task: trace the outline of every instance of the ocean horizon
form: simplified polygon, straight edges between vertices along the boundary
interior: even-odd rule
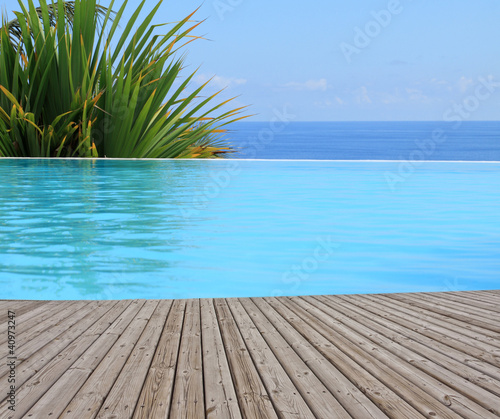
[[[229,158],[248,159],[293,159],[330,160],[361,160],[456,161],[500,161],[500,121],[465,121],[459,122],[415,121],[312,122],[284,121],[276,121],[267,122],[239,122],[231,124],[225,138],[238,151]]]

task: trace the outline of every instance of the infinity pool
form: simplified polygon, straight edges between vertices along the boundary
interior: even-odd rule
[[[222,297],[462,290],[500,288],[500,163],[427,162],[411,168],[400,162],[189,160],[74,160],[0,159],[0,286],[2,299],[104,299]]]

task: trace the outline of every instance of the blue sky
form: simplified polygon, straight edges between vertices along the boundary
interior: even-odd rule
[[[352,2],[333,0],[318,0],[311,2],[247,0],[170,0],[163,3],[154,23],[177,21],[201,5],[196,17],[204,20],[197,33],[211,39],[190,44],[187,59],[188,71],[201,67],[192,87],[215,75],[211,89],[227,86],[224,97],[239,95],[236,104],[251,104],[250,112],[258,114],[252,120],[270,120],[276,112],[286,111],[300,121],[404,120],[443,120],[463,111],[469,120],[497,120],[500,116],[500,86],[493,86],[497,80],[500,84],[500,4],[495,0],[478,0],[474,2],[462,0],[367,0]],[[18,8],[16,0],[2,3],[8,11]],[[145,10],[149,10],[157,3],[153,0],[147,0]],[[131,1],[128,9],[130,15],[139,2]],[[100,3],[107,6],[109,0]]]

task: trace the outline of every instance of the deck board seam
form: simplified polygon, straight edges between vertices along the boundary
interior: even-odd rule
[[[491,313],[485,313],[481,310],[476,307],[471,307],[468,305],[452,301],[440,296],[438,297],[428,294],[427,295],[417,296],[411,296],[411,298],[417,301],[423,301],[429,304],[433,304],[434,306],[438,306],[445,310],[449,312],[449,316],[453,318],[457,313],[457,311],[461,311],[472,317],[489,324],[496,319],[491,319]]]
[[[41,323],[47,320],[47,318],[52,316],[68,308],[62,304],[57,304],[57,302],[51,302],[55,303],[50,306],[56,306],[61,305],[60,309],[59,309],[54,312],[50,310],[50,315],[46,318],[42,317],[40,320],[36,320],[27,328],[20,333],[18,337],[30,332],[30,330],[36,327]],[[33,317],[29,317],[25,319],[19,319],[23,316],[21,314],[20,318],[17,318],[17,323],[21,326],[23,321],[29,320]],[[5,330],[7,325],[6,321],[0,324],[1,330]],[[6,341],[6,336],[4,339],[3,335],[0,339],[0,345],[3,345]],[[43,307],[36,307],[34,311],[40,309],[40,311],[43,311]],[[70,303],[76,303],[75,301]],[[27,314],[29,313],[24,313]]]
[[[398,305],[394,305],[382,299],[379,299],[378,304],[384,306],[379,308],[379,310],[385,307],[394,312],[395,316],[412,323],[419,327],[423,327],[430,330],[440,333],[436,328],[441,328],[447,330],[447,333],[442,332],[443,335],[451,338],[449,332],[457,333],[465,338],[474,339],[474,338],[464,333],[461,329],[457,330],[457,325],[449,321],[452,320],[457,320],[453,318],[448,318],[448,321],[434,317],[431,317],[432,320],[426,318],[429,316],[422,315],[420,312],[410,308],[405,308]],[[408,314],[412,318],[428,324],[424,325],[420,325],[415,321],[408,318]],[[479,332],[473,332],[483,336],[483,340],[485,340],[493,337],[491,336],[482,334]],[[347,299],[341,296],[340,300],[345,301],[352,304],[353,299]],[[373,306],[375,302],[369,300],[368,306]]]
[[[196,299],[198,306],[198,320],[200,327],[199,326],[200,333],[199,340],[200,344],[201,374],[201,385],[203,397],[202,401],[203,403],[203,407],[205,418],[206,416],[207,408],[206,393],[204,375],[204,362],[205,364],[203,353],[204,355],[203,338],[203,323],[201,305],[201,299]]]
[[[290,396],[290,400],[283,396],[281,391],[277,392],[275,410],[278,415],[286,409],[294,409],[294,413],[288,412],[292,416],[300,415],[306,417],[316,417],[308,405],[294,381],[283,366],[267,341],[260,333],[252,332],[254,330],[258,331],[251,317],[246,311],[239,299],[229,299],[228,304],[242,335],[247,337],[248,342],[247,346],[249,354],[252,358],[267,391],[271,398],[274,390],[270,385],[266,368],[273,370],[275,379],[279,382],[281,387],[288,387],[294,397]],[[258,362],[261,357],[269,358],[269,364],[265,364]],[[252,349],[249,345],[255,345],[256,349]],[[278,404],[283,405],[280,408]]]
[[[100,361],[88,375],[86,379],[84,380],[79,388],[75,393],[75,396],[81,390],[89,378],[92,374],[98,367],[100,363]],[[129,307],[130,303],[126,305],[125,305],[121,311],[116,317],[115,320],[119,318],[125,311],[128,307]],[[117,302],[112,306],[110,308],[101,318],[105,317],[110,312],[112,308],[116,307],[118,303],[118,299]],[[71,402],[74,396],[73,396],[71,400],[67,403],[62,410],[62,414],[67,409]],[[87,349],[75,362],[76,363],[77,362],[79,358],[83,357],[92,346],[91,344]],[[113,323],[112,321],[105,330],[101,333],[99,337],[103,335],[111,326]],[[107,352],[103,355],[103,360],[106,356]],[[91,324],[88,329],[85,330],[87,330],[91,327],[93,326]],[[71,367],[67,369],[69,370]]]
[[[469,370],[469,374],[464,372],[464,378],[468,379],[468,374],[487,375],[487,374],[459,361],[447,356],[428,345],[424,345],[421,341],[416,340],[410,335],[415,332],[406,330],[387,319],[384,321],[379,317],[369,317],[370,312],[365,310],[361,307],[358,307],[352,304],[338,304],[348,310],[357,310],[354,312],[361,312],[361,316],[377,324],[381,327],[387,330],[386,334],[392,333],[397,334],[403,338],[403,343],[399,343],[406,348],[411,345],[405,341],[414,342],[412,346],[422,346],[426,351],[435,352],[442,358],[450,359],[453,361],[446,361],[449,363],[459,363],[466,371]],[[422,354],[423,349],[422,348],[417,351],[416,349],[411,349],[420,355],[429,359],[429,355]],[[500,379],[490,376],[490,379],[500,384]],[[455,371],[443,365],[439,362],[438,364],[450,371],[457,374]],[[484,389],[493,393],[485,383],[484,385]],[[500,397],[500,393],[495,395]],[[329,298],[327,301],[331,301]]]
[[[173,402],[173,397],[175,390],[177,379],[177,375],[179,362],[182,340],[184,334],[184,330],[186,323],[186,316],[187,300],[184,306],[184,310],[183,314],[182,323],[180,330],[180,335],[179,340],[176,357],[174,372],[172,379],[172,386],[170,394],[169,407],[167,415],[170,419]]]
[[[61,349],[44,364],[40,369],[44,368],[45,366],[49,364],[70,346],[74,341],[82,336],[92,325],[88,325],[90,326],[78,336]],[[38,352],[46,346],[51,344],[53,340],[51,340],[42,346],[38,348],[36,352],[30,355],[26,358],[17,363],[17,368],[26,367],[26,362],[31,359]],[[18,388],[24,388],[27,382],[30,378],[38,372],[35,372],[32,376],[18,385]],[[75,323],[70,326],[68,330],[75,326],[88,315],[92,314],[91,310],[89,313]],[[1,401],[0,399],[0,404],[4,402],[7,397],[3,397],[3,392]],[[7,373],[0,377],[3,380],[9,374]],[[54,338],[55,339],[66,332],[62,332]],[[40,332],[35,338],[41,335],[44,332]],[[52,326],[58,326],[56,324]]]
[[[500,290],[458,292],[296,296],[292,297],[216,298],[176,300],[96,300],[54,301],[0,300],[0,309],[15,309],[17,301],[24,349],[17,367],[26,377],[19,387],[19,411],[32,415],[53,413],[57,418],[107,416],[144,418],[156,410],[173,419],[182,413],[193,417],[235,419],[302,417],[329,419],[336,417],[360,419],[389,417],[394,419],[428,417],[434,412],[440,419],[463,418],[500,418],[500,305]],[[329,411],[317,405],[320,400],[330,406]],[[6,396],[0,403],[5,408]],[[0,415],[5,418],[6,408]]]
[[[243,343],[245,345],[246,351],[261,382],[266,391],[274,410],[279,418],[280,415],[278,413],[279,411],[272,397],[268,387],[262,377],[262,374],[259,368],[257,367],[255,359],[251,355],[251,350],[248,346],[247,342],[242,333],[239,325],[235,318],[230,306],[227,301],[227,298],[223,298],[224,302],[230,314]]]
[[[89,349],[93,346],[95,342],[98,338],[76,359],[61,376],[55,381],[52,384],[46,393],[47,393],[63,378],[66,373],[72,369],[74,365],[78,362],[80,358],[85,356]],[[100,320],[109,314],[110,311],[117,306],[118,302],[119,301],[115,301],[115,303],[109,307],[107,311],[100,316],[99,320]],[[81,336],[84,336],[87,331],[94,325],[89,323],[89,327],[86,329],[78,336],[67,345],[61,352],[68,347],[72,343]],[[40,401],[44,397],[44,393],[37,402],[35,402],[28,412],[32,410]],[[71,400],[61,408],[61,412],[65,411],[71,401]],[[79,388],[74,394],[77,394],[78,390],[85,384],[84,380]],[[127,306],[125,306],[123,311],[116,316],[117,319],[123,312]],[[87,315],[91,316],[92,312]],[[106,332],[104,330],[101,334]],[[92,374],[90,372],[89,376]]]
[[[51,365],[52,361],[43,366],[33,377],[39,375],[37,379],[44,376],[45,374],[49,374],[50,369],[49,366]],[[48,386],[47,391],[49,391],[52,387],[60,378],[65,372],[63,372],[57,379]],[[39,401],[43,394],[40,395],[34,402],[30,404],[29,410]],[[77,339],[84,339],[85,334],[80,334]],[[29,385],[25,383],[25,384],[19,388],[22,392],[23,387],[29,387]],[[79,357],[68,365],[71,366],[77,361]],[[98,338],[96,338],[93,342],[88,345],[92,346]],[[80,356],[81,356],[88,350],[88,346],[84,351]],[[67,350],[69,345],[64,349]],[[28,395],[29,397],[29,392]]]
[[[216,322],[217,320],[217,325],[216,329],[220,336],[222,345],[221,347],[225,358],[226,364],[228,365],[229,373],[231,380],[231,384],[233,388],[236,395],[235,399],[241,414],[243,410],[241,404],[240,398],[238,396],[235,382],[235,378],[231,369],[227,351],[222,334],[220,327],[220,317],[218,312],[215,306],[215,299],[209,299],[211,305],[215,314]],[[223,391],[226,396],[226,386],[223,386]],[[201,315],[201,309],[200,312]]]
[[[422,309],[424,308],[413,306],[409,307],[409,306],[404,307],[402,301],[386,299],[382,297],[378,299],[378,303],[383,306],[401,313],[405,313],[405,310],[413,312],[416,317],[424,316],[433,320],[427,320],[435,325],[438,322],[442,322],[448,325],[447,329],[456,330],[457,326],[479,334],[484,336],[496,339],[500,338],[500,333],[492,331],[491,330],[468,323],[455,317],[447,317],[442,314],[433,311]],[[351,299],[344,296],[339,296],[340,300],[352,302],[352,297]]]
[[[410,332],[425,338],[419,342],[431,349],[434,349],[446,356],[450,357],[460,362],[462,362],[454,356],[450,355],[456,352],[463,358],[467,358],[472,361],[474,361],[473,365],[466,364],[476,370],[487,374],[497,379],[500,377],[500,369],[488,363],[483,359],[464,351],[464,348],[460,348],[455,345],[454,347],[452,342],[443,342],[432,337],[419,328],[415,329],[414,326],[409,327],[405,324],[408,323],[418,326],[414,323],[402,317],[401,316],[399,321],[393,317],[390,322],[402,328],[407,329],[406,334]],[[378,309],[372,307],[374,303],[366,304],[366,301],[363,308],[375,314]],[[493,376],[491,370],[493,369],[498,370],[498,377]],[[481,364],[488,364],[488,370],[480,369]],[[435,346],[430,346],[433,342]]]
[[[444,316],[456,319],[460,316],[461,318],[465,318],[468,320],[461,320],[473,323],[471,324],[481,323],[481,327],[488,329],[494,332],[500,332],[500,327],[491,324],[485,319],[474,315],[465,311],[460,314],[454,313],[446,307],[439,307],[435,302],[434,304],[424,300],[425,301],[415,298],[409,298],[405,296],[395,296],[389,298],[404,302],[411,306],[415,305],[430,311],[442,314]]]
[[[130,303],[125,309],[115,320],[112,324],[109,325],[107,329],[103,332],[101,336],[105,334],[108,329],[118,320],[133,302],[137,301],[137,304],[141,304],[137,309],[135,313],[123,328],[122,332],[116,335],[116,339],[103,356],[92,372],[81,386],[80,390],[84,388],[87,383],[91,379],[93,375],[101,366],[103,362],[105,362],[107,356],[113,349],[122,336],[130,325],[145,306],[146,300],[139,300],[130,300]],[[96,411],[94,416],[96,416],[105,402],[125,364],[125,362],[120,369],[120,371],[116,374],[112,384],[108,390],[107,393],[102,395],[102,399],[98,408]],[[65,409],[69,407],[75,398],[73,398],[71,402],[65,407]],[[75,394],[78,395],[79,391]]]
[[[287,303],[297,308],[307,316],[302,318],[306,320],[308,316],[315,319],[310,323],[323,337],[345,354],[349,356],[347,348],[358,348],[358,356],[361,356],[363,360],[368,360],[367,365],[371,365],[376,370],[384,370],[383,364],[387,367],[387,364],[376,356],[371,354],[365,346],[353,340],[354,338],[348,337],[341,333],[318,318],[316,313],[310,311],[291,298],[286,298]],[[376,377],[373,372],[367,370],[372,377],[376,378],[388,389],[389,389],[421,414],[429,414],[429,412],[423,412],[423,405],[431,400],[435,401],[433,409],[434,411],[438,406],[441,411],[445,407],[442,402],[424,390],[417,384],[398,371],[394,371],[391,369],[387,377]],[[405,394],[396,383],[405,384],[408,389],[409,393]],[[337,337],[336,340],[340,342],[340,346],[334,342],[329,331],[335,332]],[[350,358],[359,365],[360,365],[356,358]],[[431,409],[426,404],[425,410]],[[300,297],[296,298],[308,303]],[[400,361],[400,365],[407,365]],[[348,326],[347,328],[351,332],[353,331]],[[366,369],[362,364],[362,368]],[[335,319],[339,323],[341,322]],[[356,337],[356,340],[360,338]]]
[[[155,301],[156,305],[149,316],[143,330],[137,337],[131,349],[130,353],[125,361],[121,367],[119,372],[116,374],[114,382],[105,398],[103,399],[100,407],[95,416],[99,417],[103,407],[106,403],[106,400],[109,396],[113,388],[117,382],[124,369],[127,365],[132,356],[137,345],[141,337],[147,330],[147,326],[156,311],[160,305],[160,301],[164,300],[145,300],[145,304],[147,304],[147,301]],[[118,337],[115,342],[115,345],[119,340],[121,336],[122,336],[126,329],[125,327],[124,330]],[[136,406],[135,404],[132,412],[135,410]],[[140,396],[138,394],[137,400]],[[103,361],[105,358],[103,356]]]
[[[370,337],[369,333],[362,332],[364,327],[376,335],[381,336],[380,341],[390,341],[390,339],[362,322],[362,319],[357,319],[321,301],[316,298],[315,300],[330,308],[328,311],[318,306],[317,307],[327,315],[331,315],[330,311],[340,313],[352,321],[351,329],[383,349],[393,355],[402,362],[410,365],[433,380],[440,382],[449,389],[454,390],[462,394],[463,398],[471,400],[474,403],[490,411],[493,407],[485,402],[485,403],[480,402],[482,398],[488,398],[493,403],[490,399],[498,397],[494,393],[459,375],[448,368],[441,365],[430,358],[426,355],[421,353],[414,348],[409,348],[397,342],[393,342],[392,348],[375,339]],[[411,358],[414,354],[425,359],[432,366],[425,370],[426,363],[409,363],[404,355],[407,351]],[[455,385],[449,380],[444,378],[444,375],[436,373],[440,370],[446,370],[442,372],[448,376],[452,375],[457,384]],[[462,386],[466,386],[468,391],[462,390]],[[477,396],[472,400],[472,392]],[[398,347],[404,348],[405,352],[400,349]],[[432,369],[434,373],[428,372]],[[436,398],[440,402],[441,400]]]
[[[344,408],[343,407],[339,400],[335,396],[335,395],[331,390],[314,372],[307,364],[302,357],[298,354],[290,343],[284,338],[276,327],[268,320],[269,323],[274,330],[288,346],[291,352],[293,352],[299,360],[301,360],[304,365],[308,370],[324,387],[332,397],[336,400],[340,407]],[[314,413],[314,409],[312,405],[312,401],[308,401],[307,397],[304,396],[303,391],[300,387],[296,385],[292,377],[289,376],[293,384],[295,385],[297,392],[302,398],[313,414],[317,418],[318,416]],[[268,345],[269,348],[274,355],[282,369],[287,373],[287,369],[284,363],[282,357],[278,355],[277,351],[269,344]],[[240,303],[257,330],[260,330],[256,319],[253,319],[251,313],[247,307],[245,307],[245,304],[242,304],[241,299],[239,299]],[[252,307],[259,311],[262,316],[267,319],[264,313],[252,301]],[[267,339],[263,337],[266,342],[267,344]],[[343,410],[348,414],[347,411]]]
[[[438,324],[422,319],[420,319],[418,315],[414,315],[414,319],[406,319],[407,321],[416,325],[417,327],[426,329],[431,333],[436,333],[449,339],[451,342],[455,342],[459,345],[463,345],[472,348],[472,350],[483,351],[496,351],[500,350],[496,344],[492,344],[471,338],[456,328],[441,326]],[[405,319],[404,315],[400,314],[399,317]],[[404,310],[398,309],[400,313],[404,313]],[[455,319],[452,315],[447,319]],[[425,325],[418,324],[419,321]],[[405,310],[412,311],[411,309],[407,309]],[[485,361],[490,363],[490,361]],[[500,365],[495,365],[499,367]]]
[[[149,360],[149,364],[146,369],[148,371],[150,370],[152,363],[154,359],[154,356],[158,348],[158,344],[160,340],[164,330],[166,321],[172,309],[173,305],[173,301],[171,301],[169,308],[162,325],[162,329],[161,333],[159,333],[157,341],[156,341],[154,350]],[[143,332],[138,338],[133,348],[130,356],[131,356],[141,338],[142,334],[145,333],[149,324],[152,320],[157,310],[162,310],[162,303],[169,300],[160,300],[157,306],[150,316],[147,323],[144,328]],[[142,391],[146,382],[147,377],[147,373],[146,373],[143,380],[139,390],[137,396],[134,407],[131,411],[131,416],[132,418],[137,408]],[[126,361],[125,365],[128,363]]]
[[[76,336],[71,340],[65,341],[66,346],[60,348],[60,350],[51,357],[46,363],[47,364],[49,363],[55,358],[62,352],[77,339],[81,336],[85,334],[93,325],[90,323],[80,334]],[[64,332],[59,335],[54,339],[56,339],[64,333],[68,331],[73,328],[76,328],[79,324],[85,320],[85,318],[92,315],[92,312],[89,312],[85,317],[81,318],[78,322],[71,326]],[[97,321],[100,320],[108,314],[116,305],[116,303],[108,307],[107,311],[102,314]],[[41,351],[44,348],[52,344],[53,340],[48,342],[42,347],[37,351]],[[25,362],[37,354],[34,354],[22,362],[18,364],[18,367],[23,366],[24,362]]]
[[[317,379],[323,384],[347,412],[349,408],[343,400],[332,391],[330,384],[323,379],[312,369],[310,360],[305,359],[291,340],[293,338],[288,338],[284,335],[284,331],[276,326],[269,316],[269,314],[264,311],[260,304],[267,306],[269,311],[282,323],[284,324],[308,344],[315,355],[317,354],[332,368],[336,371],[337,375],[343,383],[348,383],[359,392],[360,397],[366,399],[362,402],[356,398],[355,399],[357,404],[365,406],[364,405],[366,401],[374,406],[377,410],[377,411],[382,413],[382,411],[358,386],[333,363],[326,357],[322,353],[319,349],[315,347],[314,343],[309,340],[292,324],[267,301],[263,298],[251,298],[250,300],[270,323],[274,326],[283,339],[287,342],[290,347],[305,364],[310,370],[312,370]],[[386,417],[385,412],[383,417]],[[260,302],[258,305],[256,301]]]
[[[162,336],[166,331],[165,327],[167,320],[173,309],[174,305],[173,300],[169,307],[168,312],[163,323],[162,331],[159,335],[158,341],[156,343],[155,348],[152,354],[149,365],[147,369],[148,373],[150,370],[156,354],[159,349],[159,343],[161,340]],[[138,393],[139,395],[133,410],[131,416],[132,418],[136,413],[142,392],[146,383],[148,374],[147,374],[146,374],[143,381],[142,385]],[[132,349],[131,355],[132,354],[137,344],[140,339],[140,335],[136,341],[136,345]],[[153,317],[154,311],[149,318],[148,323]],[[160,308],[161,304],[159,303],[155,310],[155,311]],[[144,329],[146,329],[147,323]],[[127,363],[125,362],[124,366]]]
[[[282,301],[286,298],[279,299],[274,298],[268,299],[274,303],[273,308],[281,314],[276,308],[279,307],[286,312],[289,311],[302,322],[308,325],[310,329],[322,339],[326,341],[330,346],[335,348],[338,354],[337,357],[343,358],[344,367],[336,364],[331,360],[331,355],[320,345],[316,345],[313,341],[309,341],[329,362],[336,366],[345,377],[374,404],[386,415],[396,419],[400,418],[397,416],[390,416],[391,410],[381,404],[381,400],[376,398],[369,387],[362,386],[359,381],[359,377],[352,375],[347,375],[345,371],[350,370],[354,367],[363,373],[362,381],[370,381],[372,385],[377,384],[381,389],[384,388],[390,396],[395,396],[404,403],[406,409],[410,408],[412,411],[412,416],[401,416],[408,418],[415,417],[419,417],[420,413],[412,406],[389,387],[378,377],[372,373],[351,354],[340,347],[331,341],[331,333],[327,337],[316,329],[311,323],[302,317],[296,309],[294,310]],[[305,340],[309,340],[296,326],[292,325],[302,336]]]
[[[273,413],[278,417],[276,411],[276,407],[272,400],[257,368],[253,359],[248,352],[248,347],[242,335],[225,298],[221,298],[219,299],[214,299],[215,308],[217,313],[221,311],[225,311],[231,319],[230,323],[234,324],[234,331],[236,335],[236,339],[240,339],[245,348],[250,364],[253,369],[259,382],[254,384],[261,386],[261,390],[264,390],[265,395],[259,395],[259,410],[262,406],[262,401],[260,400],[260,396],[265,396],[264,399],[269,401],[271,405]],[[232,366],[234,355],[228,356],[229,367],[231,371],[232,379],[234,383],[237,396],[239,400],[239,405],[243,404],[243,397],[241,393],[241,389],[238,384],[239,381],[234,368]],[[229,331],[225,329],[231,327],[227,325],[228,321],[224,318],[219,324],[221,325],[225,324],[225,327],[220,328],[224,346],[230,347],[231,340]],[[245,418],[245,408],[242,408],[242,414]],[[220,306],[225,307],[221,309],[216,308]],[[233,362],[237,362],[236,358]],[[220,319],[220,314],[217,318]]]

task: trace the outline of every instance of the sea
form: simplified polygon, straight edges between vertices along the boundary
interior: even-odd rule
[[[423,122],[291,122],[277,120],[273,122],[239,122],[231,124],[225,138],[238,152],[231,155],[232,158],[247,159],[301,159],[324,160],[397,160],[420,161],[424,160],[441,161],[500,161],[500,121],[460,121],[447,123],[438,121]]]

